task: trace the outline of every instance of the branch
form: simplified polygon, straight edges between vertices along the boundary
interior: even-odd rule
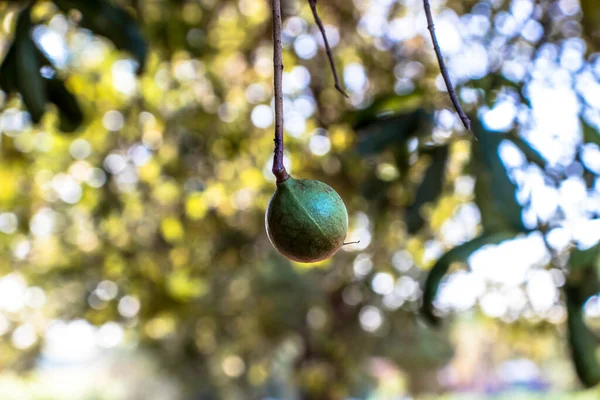
[[[318,14],[316,6],[317,0],[308,0],[314,19],[321,33],[325,46],[327,55],[332,72],[334,77],[335,87],[344,97],[349,98],[347,94],[343,89],[340,83],[339,79],[335,65],[331,48],[329,44],[323,24]]]
[[[441,72],[451,100],[463,124],[468,131],[471,132],[471,124],[469,119],[463,110],[459,102],[455,91],[449,76],[447,68],[444,62],[434,29],[434,24],[429,0],[424,0],[424,7],[428,24],[428,29],[430,32],[434,48]]]
[[[283,117],[282,80],[283,65],[282,56],[282,45],[281,40],[282,24],[281,7],[280,0],[272,0],[273,24],[273,34],[274,56],[273,60],[274,66],[274,92],[275,102],[275,136],[274,141],[275,145],[272,172],[276,178],[278,184],[284,182],[290,177],[285,168],[283,161],[284,146]]]

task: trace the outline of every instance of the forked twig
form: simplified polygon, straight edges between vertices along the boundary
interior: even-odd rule
[[[441,72],[451,100],[463,124],[468,131],[471,132],[471,124],[469,119],[463,110],[460,104],[453,86],[438,43],[434,28],[434,24],[429,0],[424,0],[424,7],[428,25],[427,27],[430,32],[434,48]]]
[[[339,79],[335,65],[332,51],[327,38],[325,29],[317,11],[317,0],[308,0],[314,19],[321,33],[324,42],[327,55],[334,79],[335,87],[341,94],[347,98],[349,97],[342,87]]]

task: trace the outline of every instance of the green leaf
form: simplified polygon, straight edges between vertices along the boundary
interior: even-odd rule
[[[441,281],[448,271],[449,267],[456,262],[465,262],[469,256],[483,246],[490,244],[497,244],[503,241],[514,238],[516,233],[510,231],[500,232],[484,234],[468,242],[462,244],[450,250],[446,253],[437,261],[428,274],[424,287],[423,302],[421,309],[421,313],[429,323],[436,326],[439,322],[438,317],[433,314],[433,302],[437,294]]]
[[[408,232],[413,234],[422,228],[424,224],[424,219],[421,213],[421,207],[428,203],[435,202],[442,192],[443,188],[445,172],[449,151],[448,145],[435,147],[431,152],[432,162],[425,173],[422,181],[417,190],[414,202],[408,208],[406,212],[406,221]]]
[[[594,386],[600,383],[600,365],[596,357],[596,337],[585,324],[583,312],[583,303],[580,298],[577,287],[569,287],[565,289],[567,308],[567,316],[568,338],[572,358],[576,372],[582,384],[589,388]]]
[[[4,91],[8,95],[16,91],[17,89],[16,82],[17,78],[16,59],[16,53],[14,41],[10,46],[8,50],[0,67],[0,89]]]
[[[583,140],[584,143],[594,143],[600,147],[600,135],[597,130],[593,127],[583,118],[580,118]]]
[[[59,129],[63,132],[73,132],[82,124],[84,117],[76,97],[66,88],[64,81],[57,78],[47,80],[49,101],[55,104],[58,108],[60,121],[59,124]]]
[[[117,49],[129,52],[139,62],[138,74],[142,73],[144,68],[147,56],[147,45],[134,18],[128,12],[121,8],[115,6],[104,0],[55,0],[56,5],[64,12],[66,13],[72,9],[76,9],[80,11],[82,15],[81,26],[90,30],[98,35],[103,36],[112,41]]]
[[[16,29],[15,44],[17,77],[16,81],[18,89],[31,116],[33,123],[37,123],[41,120],[46,108],[47,97],[45,81],[40,74],[40,67],[41,67],[38,50],[31,37],[31,30],[32,26],[30,14],[30,8],[28,7],[19,14],[16,25]]]
[[[475,118],[472,121],[472,127],[475,135],[478,139],[473,145],[472,167],[476,177],[475,194],[475,199],[482,216],[482,224],[486,231],[495,231],[510,230],[524,232],[529,230],[523,224],[521,216],[522,208],[515,198],[517,187],[510,179],[499,155],[498,148],[501,142],[507,138],[506,134],[485,129],[479,120]]]
[[[380,117],[376,117],[370,120],[364,120],[354,128],[359,136],[358,145],[358,151],[360,155],[365,156],[376,154],[381,152],[389,147],[404,143],[411,137],[422,131],[430,131],[433,120],[433,114],[423,109],[417,109],[413,111]]]

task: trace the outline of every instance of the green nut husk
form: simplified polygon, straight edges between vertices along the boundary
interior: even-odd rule
[[[268,237],[275,248],[282,254],[291,260],[303,263],[313,263],[327,259],[337,252],[343,244],[347,234],[348,224],[347,210],[343,201],[334,189],[322,182],[314,180],[298,180],[291,178],[277,185],[277,189],[268,205],[265,220]]]

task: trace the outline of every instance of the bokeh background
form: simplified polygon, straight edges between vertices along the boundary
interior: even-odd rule
[[[340,192],[350,214],[349,245],[325,263],[293,264],[274,251],[264,231],[264,212],[276,185],[270,171],[274,130],[270,5],[266,0],[43,0],[0,2],[0,47],[5,61],[13,42],[25,49],[30,40],[43,55],[21,59],[22,67],[0,71],[0,399],[70,400],[259,399],[596,399],[600,370],[596,360],[596,335],[600,333],[600,286],[597,279],[600,232],[600,52],[600,4],[593,0],[432,0],[438,38],[462,104],[471,117],[476,141],[463,129],[450,104],[432,48],[421,0],[323,0],[319,8],[349,100],[336,93],[319,32],[305,0],[283,0],[284,92],[287,170],[295,177],[322,180]],[[39,116],[37,81],[48,85],[47,105]]]

